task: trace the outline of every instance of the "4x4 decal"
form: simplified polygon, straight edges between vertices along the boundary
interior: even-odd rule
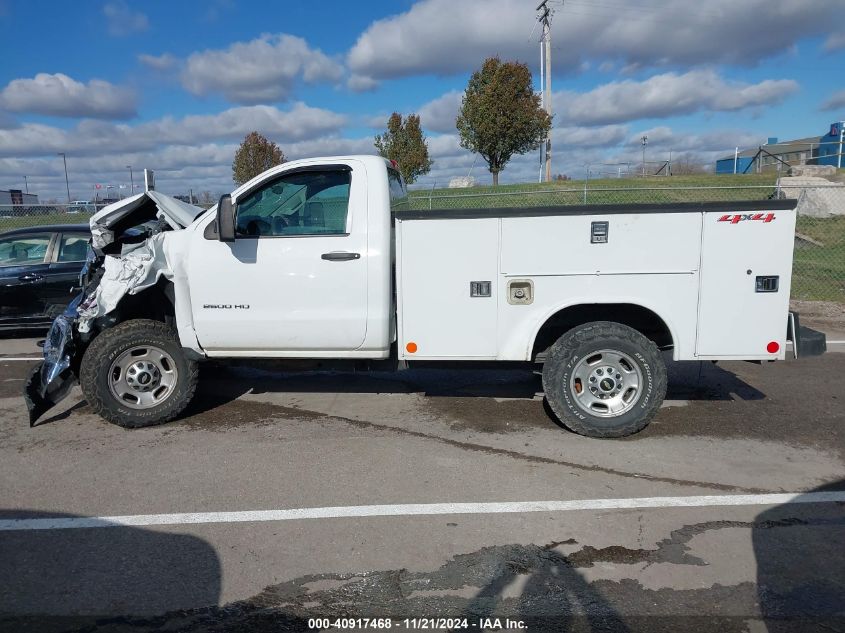
[[[772,222],[776,217],[774,213],[753,213],[749,214],[732,214],[722,215],[718,220],[718,222],[729,222],[732,224],[736,224],[740,222],[749,220],[754,221],[762,221],[766,223]]]

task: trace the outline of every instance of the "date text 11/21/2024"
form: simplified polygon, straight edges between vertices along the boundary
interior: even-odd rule
[[[422,630],[458,630],[456,629],[487,631],[514,630],[525,630],[528,626],[521,620],[506,618],[479,618],[475,620],[463,617],[455,618],[433,618],[422,617],[397,620],[386,618],[309,618],[308,623],[308,628],[314,630],[343,629],[366,629],[385,630],[389,629]]]

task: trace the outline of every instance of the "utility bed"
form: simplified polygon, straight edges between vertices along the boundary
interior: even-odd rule
[[[784,357],[783,345],[772,355],[770,343],[783,340],[790,290],[796,200],[775,200],[665,204],[597,205],[396,212],[396,239],[399,349],[403,359],[450,360],[532,360],[537,332],[556,312],[586,304],[632,304],[648,309],[664,322],[671,335],[675,360],[740,358],[766,360]],[[407,343],[415,343],[416,352],[408,352]]]

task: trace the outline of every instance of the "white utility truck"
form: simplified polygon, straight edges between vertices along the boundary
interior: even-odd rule
[[[541,366],[545,395],[553,411],[572,431],[600,438],[636,433],[648,423],[665,397],[667,376],[661,350],[670,350],[673,360],[783,360],[788,337],[800,347],[789,305],[796,202],[776,199],[749,202],[571,206],[458,210],[409,210],[407,192],[395,165],[378,156],[354,156],[297,160],[271,169],[238,188],[207,212],[151,190],[103,209],[92,218],[92,244],[78,297],[53,326],[44,347],[44,362],[34,371],[26,390],[32,423],[78,380],[92,408],[109,421],[131,428],[161,423],[179,416],[196,391],[198,361],[208,358],[323,359],[401,368],[424,362],[457,363],[469,368],[493,361],[505,366]]]

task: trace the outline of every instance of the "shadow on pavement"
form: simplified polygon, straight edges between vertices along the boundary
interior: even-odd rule
[[[99,620],[106,622],[129,615],[157,614],[218,604],[221,588],[221,565],[214,548],[202,539],[192,535],[170,533],[160,530],[120,527],[49,530],[0,531],[0,629],[12,631],[57,631],[86,629]],[[21,510],[0,510],[0,520],[15,518],[53,518],[74,516]]]
[[[285,371],[272,363],[227,365],[222,363],[209,363],[202,366],[200,383],[196,398],[185,415],[195,415],[215,408],[249,393],[382,393],[399,394],[416,393],[435,398],[470,398],[533,399],[543,391],[540,376],[529,370],[410,369],[399,373],[356,371]],[[765,398],[765,394],[723,367],[707,362],[670,363],[668,364],[669,380],[667,399],[700,400],[757,400]]]
[[[756,517],[752,534],[757,566],[757,588],[761,612],[770,633],[817,631],[845,631],[845,503],[809,503],[777,506],[762,513]],[[845,479],[816,489],[811,492],[834,491],[845,491]]]
[[[618,633],[626,633],[630,630],[621,615],[612,607],[599,590],[588,583],[566,556],[549,547],[544,548],[511,546],[513,550],[499,560],[499,568],[488,584],[471,599],[464,614],[471,622],[488,621],[497,617],[503,622],[503,628],[507,628],[506,619],[522,623],[528,631],[582,631],[586,632],[611,631]]]

